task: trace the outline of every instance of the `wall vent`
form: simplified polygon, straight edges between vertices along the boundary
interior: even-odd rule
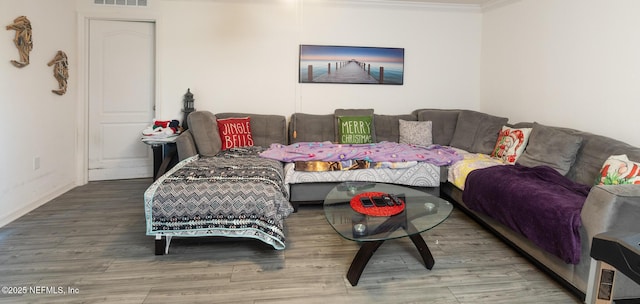
[[[125,6],[139,6],[144,7],[148,6],[148,0],[94,0],[94,4],[101,5]]]

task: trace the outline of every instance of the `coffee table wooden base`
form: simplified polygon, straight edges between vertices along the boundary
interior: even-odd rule
[[[363,271],[376,250],[384,243],[384,239],[379,241],[364,242],[359,250],[356,254],[347,273],[347,278],[352,286],[356,286]],[[435,263],[434,259],[426,243],[419,233],[409,236],[419,252],[427,269],[431,270]]]

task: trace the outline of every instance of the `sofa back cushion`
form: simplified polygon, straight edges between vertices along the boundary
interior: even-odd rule
[[[195,111],[188,115],[189,132],[192,134],[198,154],[205,156],[213,156],[221,150],[222,144],[218,129],[217,119],[246,117],[250,117],[252,132],[253,145],[267,147],[272,143],[287,144],[286,127],[286,117],[278,115],[269,115],[238,113],[221,113],[215,115],[208,111]]]
[[[493,150],[496,144],[500,131],[503,126],[507,124],[508,119],[470,110],[461,110],[456,124],[455,131],[449,145],[470,152],[477,153],[490,154]]]
[[[336,137],[338,132],[336,128],[337,122],[337,115],[351,116],[370,115],[374,111],[369,109],[361,110],[349,110],[339,109],[333,114],[316,114],[296,113],[292,114],[289,124],[289,143],[304,142],[320,142],[324,141],[337,142]],[[372,141],[377,142],[386,141],[395,142],[399,142],[399,120],[415,121],[417,118],[416,114],[386,115],[373,114]]]
[[[420,109],[413,112],[419,121],[432,121],[432,140],[434,144],[449,146],[455,130],[460,110],[436,109]]]
[[[334,142],[335,136],[334,114],[329,114],[323,115],[315,114],[296,113],[292,114],[289,126],[289,143],[304,142],[320,142],[327,141]]]
[[[222,144],[221,139],[218,132],[218,128],[215,115],[208,111],[196,111],[189,114],[187,119],[190,133],[192,134],[198,154],[205,156],[213,156],[221,150]]]
[[[399,120],[412,121],[417,121],[417,116],[413,114],[395,115],[384,115],[374,114],[375,135],[377,142],[387,141],[390,142],[399,142]]]
[[[215,118],[221,118],[250,117],[251,131],[254,146],[259,146],[268,147],[273,143],[287,144],[287,130],[286,117],[281,115],[254,114],[242,113],[217,113]]]
[[[518,159],[517,163],[529,167],[544,165],[551,167],[563,175],[567,174],[574,163],[578,152],[584,139],[580,135],[570,134],[560,129],[534,123],[528,144],[523,155]]]
[[[575,162],[567,174],[568,177],[582,184],[593,185],[600,175],[600,171],[606,160],[613,155],[617,155],[626,154],[629,160],[635,162],[640,162],[640,148],[632,146],[624,142],[600,135],[568,129],[563,129],[582,137],[583,141],[581,149],[577,153]]]
[[[576,155],[575,160],[568,172],[566,176],[576,182],[587,185],[593,185],[600,175],[600,171],[605,161],[612,155],[617,155],[626,154],[629,160],[635,162],[640,162],[640,148],[632,146],[624,142],[618,140],[603,136],[568,128],[556,127],[551,127],[573,135],[578,136],[582,138],[582,144]],[[522,122],[512,125],[517,128],[532,127],[534,124],[530,122]]]

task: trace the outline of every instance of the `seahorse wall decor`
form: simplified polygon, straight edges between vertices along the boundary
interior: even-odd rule
[[[55,79],[58,81],[59,89],[51,91],[54,93],[60,95],[64,95],[67,89],[68,69],[68,64],[67,55],[63,51],[59,50],[51,61],[49,61],[47,65],[50,66],[54,65],[53,72]]]
[[[16,18],[12,24],[6,26],[6,30],[15,30],[16,34],[14,40],[15,45],[18,49],[20,57],[20,61],[12,60],[11,59],[11,63],[15,66],[21,68],[29,64],[29,54],[33,47],[32,38],[32,30],[30,21],[28,20],[26,16],[21,16]]]

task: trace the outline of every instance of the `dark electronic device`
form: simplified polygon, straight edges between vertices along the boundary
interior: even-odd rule
[[[388,195],[384,195],[383,198],[387,206],[394,206],[395,204],[394,200]]]
[[[390,197],[393,203],[397,206],[398,206],[402,205],[403,201],[404,200],[401,200],[399,196],[394,194],[389,194],[388,196]],[[402,195],[403,197],[404,199],[404,195]]]
[[[381,196],[375,196],[370,199],[373,200],[374,205],[378,207],[386,207],[387,205],[387,201]]]
[[[374,206],[374,202],[368,197],[364,196],[359,198],[363,206],[369,208],[367,207],[372,207]]]
[[[592,258],[598,261],[596,270],[594,271],[595,276],[589,280],[595,279],[595,285],[589,286],[591,293],[590,303],[612,303],[614,298],[613,291],[614,278],[617,270],[640,285],[640,233],[634,232],[627,232],[611,231],[594,236],[590,254]]]
[[[593,242],[590,254],[594,259],[603,261],[615,267],[637,283],[640,284],[640,233],[620,233],[610,232],[597,235],[593,238]]]

